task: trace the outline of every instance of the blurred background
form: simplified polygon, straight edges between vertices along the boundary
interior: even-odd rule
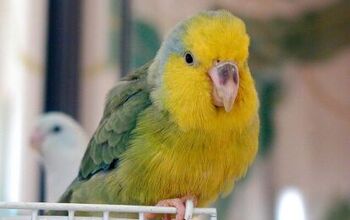
[[[250,65],[256,81],[261,101],[261,131],[259,156],[245,178],[239,182],[232,194],[212,205],[218,207],[220,220],[350,220],[350,19],[350,0],[252,0],[248,1],[212,0],[167,0],[99,0],[34,0],[30,1],[14,0],[8,1],[0,0],[0,201],[45,201],[43,173],[39,166],[37,153],[29,147],[29,136],[38,117],[45,111],[63,111],[76,119],[91,137],[101,117],[105,95],[121,76],[153,58],[164,36],[177,22],[202,10],[224,8],[245,19],[251,38]]]

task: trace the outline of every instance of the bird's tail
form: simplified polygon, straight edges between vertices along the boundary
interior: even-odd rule
[[[62,195],[59,199],[58,202],[61,203],[70,203],[71,201],[72,194],[74,190],[77,186],[78,185],[80,185],[80,182],[78,177],[74,179],[67,189]]]
[[[75,188],[79,185],[80,185],[81,181],[80,182],[78,177],[76,177],[68,187],[66,191],[64,192],[60,198],[59,197],[58,203],[71,203],[72,195]],[[46,213],[44,214],[51,215],[62,215],[67,216],[68,214],[68,212],[66,211],[59,211],[51,210],[53,211],[49,211]]]

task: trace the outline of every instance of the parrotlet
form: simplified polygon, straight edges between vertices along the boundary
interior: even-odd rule
[[[51,112],[43,115],[39,118],[30,136],[31,147],[39,154],[41,162],[45,170],[46,194],[46,202],[57,202],[59,198],[64,192],[65,190],[75,178],[79,170],[79,165],[87,146],[89,139],[82,127],[72,118],[64,113],[56,112]]]
[[[217,199],[219,195],[225,195],[231,191],[235,181],[244,176],[249,166],[255,158],[258,147],[259,123],[258,111],[259,103],[255,85],[248,65],[249,47],[249,38],[243,21],[226,10],[201,12],[179,23],[170,31],[153,60],[123,78],[110,92],[107,98],[103,116],[96,131],[91,139],[81,164],[79,174],[61,198],[61,202],[148,205],[173,206],[177,208],[176,220],[184,218],[185,200],[191,198],[198,208],[207,206]],[[160,217],[148,213],[147,218]],[[171,219],[167,214],[166,219]]]

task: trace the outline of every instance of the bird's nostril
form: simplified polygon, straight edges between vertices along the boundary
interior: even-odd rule
[[[226,82],[231,78],[231,74],[232,75],[234,83],[236,84],[238,83],[238,79],[237,72],[234,66],[230,64],[225,64],[218,68],[218,70],[220,78],[220,83],[222,84],[226,84]]]

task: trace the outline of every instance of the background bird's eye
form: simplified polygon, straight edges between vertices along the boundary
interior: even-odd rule
[[[55,133],[57,133],[61,132],[62,128],[60,127],[62,126],[56,125],[52,128],[52,132]]]
[[[194,59],[192,54],[190,52],[186,52],[184,55],[185,60],[187,64],[192,65],[194,63]]]

